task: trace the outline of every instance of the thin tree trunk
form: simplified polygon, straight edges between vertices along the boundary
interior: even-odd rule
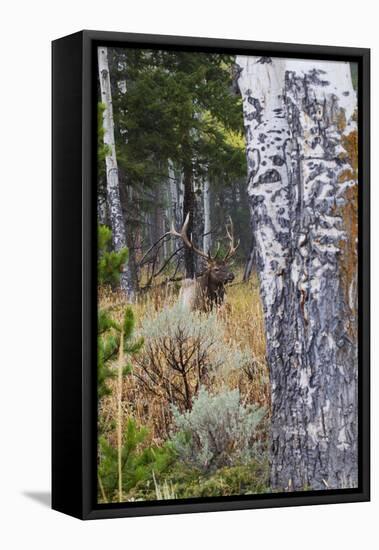
[[[349,64],[323,61],[292,60],[238,56],[237,62],[240,66],[239,86],[242,95],[246,133],[248,169],[248,188],[266,328],[267,352],[272,390],[271,469],[271,486],[274,491],[357,487],[357,452],[357,337],[356,283],[357,265],[356,230],[349,221],[356,182],[350,144],[354,143],[356,96],[352,86]]]
[[[249,255],[246,261],[244,270],[243,279],[244,282],[248,281],[255,265],[255,248],[254,239],[252,239],[252,243],[250,249]]]
[[[98,197],[97,206],[97,219],[99,224],[106,225],[108,220],[107,211],[107,203],[106,199],[105,199]]]
[[[168,196],[167,213],[167,218],[169,229],[173,224],[176,229],[179,226],[177,218],[178,200],[178,193],[176,179],[172,161],[169,158],[168,163],[168,177],[167,192]],[[177,239],[172,238],[169,242],[170,248],[170,253],[173,253],[175,251],[177,244]]]
[[[107,47],[98,47],[98,54],[99,78],[100,81],[101,99],[105,106],[103,114],[104,138],[104,143],[107,147],[106,164],[107,195],[108,211],[112,232],[113,246],[115,251],[119,251],[127,247],[125,225],[123,217],[120,195],[119,178],[115,144],[112,100]],[[126,263],[120,277],[120,285],[122,290],[131,296],[133,292],[129,270],[127,263]]]
[[[204,220],[204,226],[203,245],[203,249],[206,253],[210,252],[211,246],[211,229],[210,206],[210,186],[208,177],[205,177],[203,184],[203,198]]]
[[[189,214],[189,222],[187,232],[189,237],[192,239],[194,215],[194,197],[192,175],[192,167],[190,164],[184,167],[183,176],[184,195],[183,200],[183,222],[186,218],[187,214]],[[195,264],[193,251],[187,247],[185,247],[184,254],[184,259],[186,274],[186,278],[193,278],[195,274]]]
[[[122,402],[122,384],[123,378],[124,356],[124,335],[122,329],[120,336],[120,343],[117,370],[118,377],[117,378],[117,453],[118,475],[118,501],[123,502],[122,485],[122,461],[123,439],[123,425]]]
[[[179,227],[182,222],[183,198],[183,192],[182,177],[175,171],[174,166],[170,159],[168,162],[168,172],[170,192],[170,227],[173,222],[175,228],[179,228]],[[180,247],[180,242],[176,239],[172,241],[178,245],[174,248]]]
[[[164,212],[161,201],[162,199],[162,190],[161,186],[155,186],[153,191],[154,195],[154,199],[153,214],[152,219],[153,225],[152,229],[153,241],[154,242],[158,241],[165,232],[164,217]],[[164,243],[160,243],[160,245],[156,251],[158,265],[164,258]]]

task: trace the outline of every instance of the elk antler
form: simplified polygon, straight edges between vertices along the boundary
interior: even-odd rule
[[[209,260],[213,262],[217,259],[218,256],[220,251],[220,242],[217,243],[217,248],[215,254],[212,256],[209,250],[208,254]]]
[[[210,257],[203,250],[197,249],[189,239],[187,234],[187,230],[189,222],[189,218],[190,214],[188,213],[185,220],[180,232],[176,231],[173,222],[169,234],[174,235],[172,236],[180,237],[188,248],[192,249],[194,253],[195,253],[209,261]]]
[[[234,242],[234,229],[232,220],[230,216],[229,217],[229,221],[230,231],[227,224],[226,225],[226,232],[228,237],[230,241],[230,245],[229,250],[226,254],[223,260],[225,262],[233,256],[236,252],[240,243],[240,239],[235,246]]]

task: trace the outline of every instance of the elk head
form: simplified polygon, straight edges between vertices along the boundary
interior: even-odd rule
[[[216,252],[212,257],[210,251],[206,252],[194,246],[193,242],[188,238],[187,231],[189,220],[189,213],[187,216],[180,232],[176,231],[173,225],[169,234],[181,238],[186,246],[206,261],[206,269],[196,280],[197,296],[191,301],[195,304],[193,308],[207,310],[212,308],[214,304],[221,305],[224,299],[224,285],[234,280],[234,274],[228,266],[228,263],[234,255],[239,245],[239,240],[236,245],[234,241],[233,223],[229,216],[229,224],[226,225],[226,231],[229,242],[229,249],[222,259],[219,257],[220,247],[219,243]]]

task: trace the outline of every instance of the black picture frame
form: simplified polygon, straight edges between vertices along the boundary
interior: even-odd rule
[[[85,30],[54,41],[52,45],[52,66],[53,121],[52,125],[53,187],[52,209],[53,215],[52,368],[52,508],[81,519],[90,519],[290,506],[367,501],[370,497],[370,206],[370,49],[307,45],[93,31]],[[93,52],[98,45],[171,48],[198,51],[213,51],[285,57],[311,58],[357,62],[359,79],[359,272],[359,485],[357,489],[330,490],[261,495],[115,504],[96,504],[96,212],[96,57]]]

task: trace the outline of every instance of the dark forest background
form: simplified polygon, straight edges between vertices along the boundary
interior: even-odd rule
[[[108,48],[108,56],[114,117],[114,127],[121,199],[125,222],[132,285],[135,291],[152,285],[157,280],[176,278],[181,273],[191,277],[201,271],[198,258],[169,236],[159,243],[145,256],[146,252],[170,229],[172,222],[178,229],[189,212],[191,217],[188,231],[198,248],[213,247],[219,242],[222,253],[225,246],[225,222],[231,217],[240,242],[237,261],[244,265],[250,253],[249,213],[246,189],[246,160],[241,97],[235,85],[234,60],[232,56],[206,53],[151,50],[116,49]],[[107,217],[105,167],[104,158],[106,151],[102,141],[102,113],[104,106],[99,102],[98,218],[101,224],[109,225]]]

